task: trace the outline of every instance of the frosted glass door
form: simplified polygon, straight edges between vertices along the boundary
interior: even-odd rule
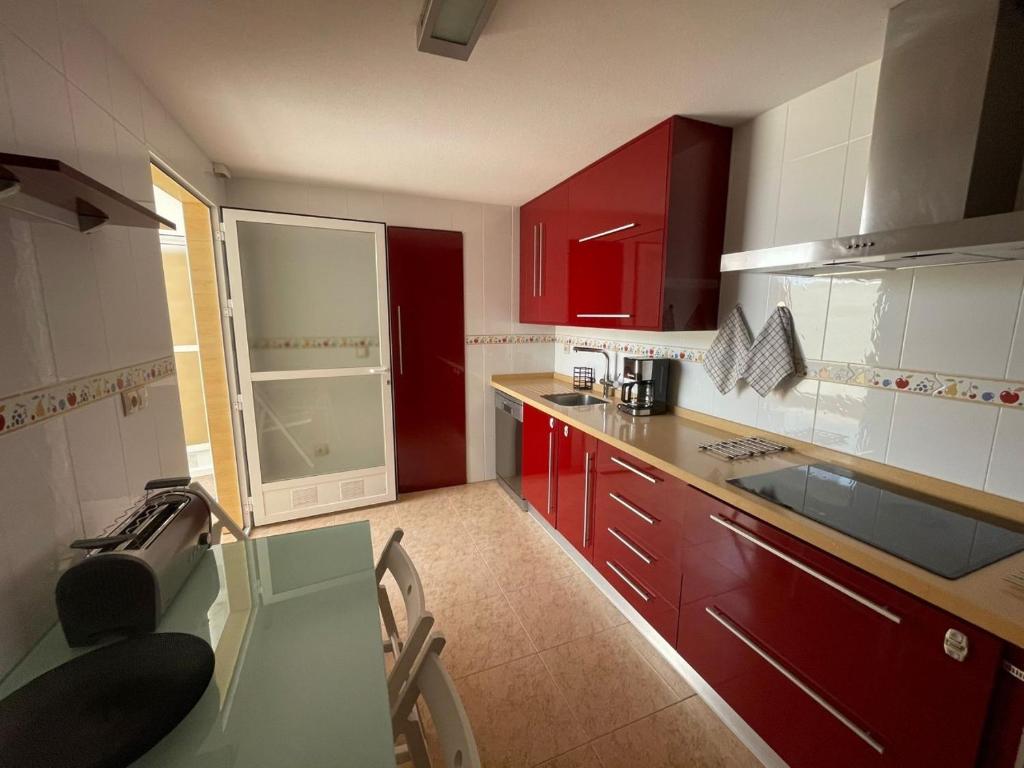
[[[395,499],[393,434],[383,225],[326,218],[225,209],[224,217],[246,447],[255,524],[259,525]]]

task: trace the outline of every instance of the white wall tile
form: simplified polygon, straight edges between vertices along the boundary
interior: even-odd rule
[[[760,399],[756,427],[805,441],[810,442],[814,431],[815,411],[818,394],[818,381],[802,380],[771,392],[765,397]]]
[[[1024,289],[1024,262],[1008,262],[915,270],[914,279],[901,365],[914,370],[951,372],[998,378],[1005,374],[1013,331]]]
[[[675,402],[677,406],[706,413],[710,413],[712,409],[712,397],[718,394],[705,371],[702,365],[694,363],[681,363],[679,367]]]
[[[89,237],[93,251],[102,310],[104,329],[111,368],[119,368],[146,360],[147,346],[141,319],[150,309],[141,302],[138,290],[135,265],[129,243],[128,229],[121,227],[111,227],[102,229]]]
[[[291,213],[303,213],[307,211],[308,199],[308,188],[303,185],[280,182],[272,182],[256,179],[231,179],[226,188],[226,205],[231,207],[246,208]]]
[[[312,215],[340,218],[350,218],[348,200],[348,192],[343,188],[327,186],[313,186],[308,188],[307,202],[305,212]]]
[[[19,153],[57,158],[76,166],[78,159],[71,119],[66,82],[62,75],[36,53],[0,26],[0,54],[3,58],[4,71],[14,122],[14,128]]]
[[[80,170],[119,192],[123,191],[122,173],[115,136],[114,121],[106,111],[84,93],[74,86],[68,86],[69,96]]]
[[[1006,379],[1018,381],[1024,381],[1024,293],[1018,313],[1015,330],[1006,372]]]
[[[467,478],[470,483],[488,479],[487,443],[488,435],[487,420],[494,417],[488,410],[488,405],[493,402],[487,399],[489,390],[484,371],[484,346],[467,346],[465,358],[466,367],[467,455]]]
[[[732,312],[736,305],[740,305],[752,333],[755,334],[764,324],[767,314],[769,286],[771,276],[767,274],[731,272],[721,274],[719,310],[719,324]]]
[[[132,260],[134,264],[140,304],[149,309],[134,321],[140,332],[140,338],[144,346],[141,360],[151,360],[172,354],[172,342],[161,253],[159,249],[158,236],[153,230],[131,229],[129,235]]]
[[[985,490],[995,494],[1024,501],[1024,434],[1024,411],[1018,409],[1000,408],[999,412],[995,439],[985,486]]]
[[[65,380],[109,370],[111,366],[105,337],[103,316],[94,258],[88,236],[56,224],[32,224],[32,230],[45,303],[46,317],[50,331],[58,376]]]
[[[59,0],[60,31],[65,74],[69,81],[75,84],[109,113],[111,106],[110,86],[107,65],[107,44],[99,32],[85,19],[81,0]]]
[[[59,71],[63,69],[57,5],[57,0],[1,0],[0,5],[0,22],[7,25],[20,39]]]
[[[384,218],[388,225],[397,226],[432,228],[451,230],[453,207],[451,201],[416,196],[397,193],[384,193]]]
[[[711,390],[712,404],[712,415],[742,424],[756,427],[758,414],[760,407],[760,396],[752,389],[741,382],[729,393],[722,395],[714,389]]]
[[[788,107],[784,105],[767,112],[734,130],[727,210],[725,250],[729,252],[769,247],[774,244],[782,169]]]
[[[52,420],[5,436],[0,441],[0,486],[5,501],[0,506],[0,578],[15,586],[13,598],[2,588],[4,621],[0,622],[0,676],[8,671],[31,647],[56,618],[53,602],[53,591],[59,574],[69,563],[69,543],[83,535],[64,427],[62,420]]]
[[[769,284],[767,312],[772,313],[781,301],[789,308],[794,320],[794,327],[801,352],[805,360],[821,359],[828,312],[831,281],[829,277],[806,277],[779,275],[772,275]],[[761,327],[751,327],[756,339]]]
[[[785,146],[785,161],[790,161],[847,142],[850,136],[850,128],[856,82],[856,73],[849,73],[790,101]]]
[[[895,397],[895,392],[878,389],[847,385],[830,382],[821,382],[819,387],[813,441],[817,445],[877,461],[884,461],[887,450]]]
[[[81,507],[84,531],[87,538],[100,535],[138,494],[128,487],[117,414],[119,398],[110,397],[83,408],[72,410],[64,416],[78,499]]]
[[[899,364],[913,278],[912,271],[905,270],[832,278],[822,359],[894,367]]]
[[[149,202],[154,200],[153,186],[149,153],[142,141],[119,123],[115,122],[115,138],[123,192],[128,197],[139,202]]]
[[[138,495],[143,491],[146,482],[163,476],[161,466],[155,419],[151,409],[147,408],[125,417],[118,401],[115,405],[128,487],[130,495]]]
[[[109,48],[108,52],[107,63],[111,94],[111,113],[126,129],[140,139],[144,138],[145,134],[142,113],[142,86],[137,76],[116,52]]]
[[[161,471],[162,476],[181,476],[189,474],[186,447],[181,415],[181,407],[176,377],[167,377],[149,386],[149,408],[152,412],[156,429]]]
[[[56,371],[48,328],[39,318],[45,313],[42,284],[38,272],[29,224],[4,212],[0,212],[0,267],[5,277],[0,282],[0,356],[0,395],[9,395],[53,383],[56,379]]]
[[[856,82],[850,129],[850,140],[861,138],[872,133],[875,108],[881,60],[879,59],[862,67],[856,71]]]
[[[943,399],[897,393],[896,397],[886,462],[893,465],[971,487],[983,488],[995,432],[999,409]]]
[[[347,190],[347,205],[350,217],[354,219],[373,221],[384,221],[384,215],[383,192],[368,190]]]
[[[491,334],[510,333],[512,320],[512,294],[513,270],[515,265],[512,252],[513,219],[511,206],[483,205],[482,209],[483,223],[483,251],[482,255],[484,284],[483,289],[484,333]]]
[[[847,155],[839,220],[837,231],[838,235],[859,234],[867,179],[871,138],[867,136],[849,143],[847,147]]]
[[[466,204],[456,205],[452,213],[452,223],[450,228],[463,233],[463,276],[464,298],[464,332],[468,335],[484,334],[487,326],[485,310],[484,237],[484,224],[481,206]]]
[[[814,154],[786,162],[783,167],[779,197],[778,216],[775,234],[775,245],[783,245],[833,237],[836,233],[843,194],[844,171],[846,160],[846,144]]]

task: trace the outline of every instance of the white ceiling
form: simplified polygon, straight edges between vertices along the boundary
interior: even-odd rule
[[[597,157],[673,113],[735,124],[880,56],[886,12],[897,0],[500,0],[468,63],[419,53],[414,46],[419,0],[86,0],[91,17],[203,149],[239,176],[290,178],[506,204],[522,203]]]

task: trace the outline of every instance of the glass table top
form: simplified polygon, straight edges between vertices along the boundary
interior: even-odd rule
[[[762,474],[732,479],[730,483],[945,578],[955,579],[1024,549],[1024,534],[980,519],[968,510],[869,478],[837,466],[819,464],[791,467]]]
[[[369,523],[363,522],[215,546],[206,553],[162,619],[157,631],[187,632],[208,640],[217,654],[213,681],[190,715],[132,768],[280,768],[287,765],[308,768],[394,768],[395,762]],[[54,627],[0,684],[0,699],[42,673],[89,649],[71,649],[58,626]]]

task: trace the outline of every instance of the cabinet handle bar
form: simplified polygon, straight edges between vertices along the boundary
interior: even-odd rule
[[[624,507],[649,525],[653,525],[658,521],[614,492],[609,492],[608,496]]]
[[[632,222],[599,232],[583,237],[577,241],[581,243],[632,228],[637,226],[637,222]]]
[[[630,464],[613,456],[611,459],[612,462],[632,472],[643,479],[653,484],[657,483],[658,479],[642,471]]]
[[[788,680],[878,753],[883,754],[885,748],[868,733],[858,726],[832,705],[771,656],[750,638],[746,634],[721,612],[708,605],[705,609],[708,614]]]
[[[652,597],[639,587],[630,579],[614,564],[610,561],[606,560],[606,565],[644,601],[648,603]]]
[[[886,608],[851,590],[838,582],[808,566],[755,536],[729,521],[712,514],[711,520],[802,571],[889,620],[897,624],[901,623],[901,618]]]
[[[615,529],[608,527],[608,532],[628,549],[646,564],[650,565],[653,561],[651,557],[647,555],[644,551],[630,541]]]

